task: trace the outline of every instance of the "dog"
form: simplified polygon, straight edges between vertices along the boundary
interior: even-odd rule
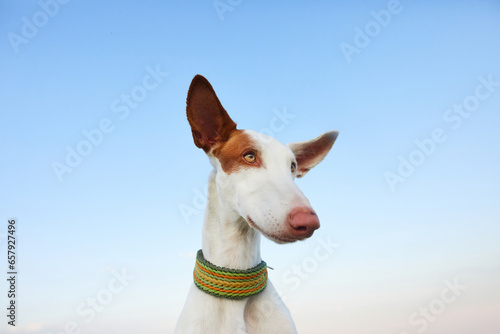
[[[260,235],[280,244],[293,242],[311,237],[320,226],[319,219],[308,200],[293,180],[302,177],[326,157],[338,135],[338,131],[329,131],[312,140],[284,145],[272,137],[249,130],[239,130],[223,107],[210,83],[202,75],[196,75],[190,85],[187,98],[187,116],[195,145],[206,153],[213,167],[209,177],[208,200],[202,231],[202,248],[197,254],[192,286],[176,327],[177,334],[194,333],[198,334],[225,333],[274,334],[297,333],[292,317],[267,276],[267,265],[260,257]]]

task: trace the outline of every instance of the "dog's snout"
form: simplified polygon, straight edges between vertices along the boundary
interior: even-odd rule
[[[314,210],[308,207],[297,207],[290,212],[288,216],[289,229],[291,234],[295,237],[301,239],[308,238],[312,235],[314,231],[320,227],[319,219]]]

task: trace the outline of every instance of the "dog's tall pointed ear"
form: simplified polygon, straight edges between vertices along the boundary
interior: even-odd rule
[[[322,161],[327,155],[334,143],[339,133],[338,131],[329,131],[312,140],[293,143],[289,143],[288,146],[294,153],[297,161],[297,177],[302,177],[311,169]]]
[[[209,152],[216,144],[228,140],[230,133],[236,129],[236,125],[229,116],[221,104],[216,94],[208,80],[200,75],[196,75],[192,81],[188,92],[187,101],[187,118],[191,128],[194,142],[197,147],[202,148],[205,152]]]

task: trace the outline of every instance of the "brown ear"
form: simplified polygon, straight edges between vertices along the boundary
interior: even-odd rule
[[[236,125],[229,116],[222,106],[211,85],[206,78],[200,75],[196,75],[193,79],[190,86],[187,98],[187,118],[191,127],[194,141],[196,146],[208,152],[218,143],[226,141],[229,137],[230,133],[236,129]]]
[[[302,177],[312,168],[321,162],[329,152],[335,141],[338,135],[339,131],[329,131],[312,140],[287,144],[295,155],[297,162],[297,177]]]

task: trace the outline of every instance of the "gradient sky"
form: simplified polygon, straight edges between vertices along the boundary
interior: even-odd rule
[[[200,249],[205,187],[211,167],[203,152],[194,146],[185,114],[185,99],[192,76],[202,74],[212,83],[221,101],[240,128],[269,131],[282,142],[307,140],[334,128],[341,132],[329,156],[303,179],[297,181],[319,215],[322,226],[310,240],[285,246],[262,240],[263,259],[275,269],[269,275],[291,311],[300,333],[387,334],[498,334],[500,330],[500,172],[500,60],[500,4],[496,1],[280,1],[219,1],[231,8],[219,14],[211,1],[69,1],[63,5],[51,0],[33,1],[0,1],[0,143],[2,159],[0,166],[0,251],[5,253],[7,220],[14,216],[18,221],[19,308],[17,328],[8,327],[2,314],[1,333],[69,333],[72,326],[86,333],[172,333],[190,286],[195,251]],[[53,166],[66,164],[68,152],[79,148],[89,153],[58,178]],[[285,111],[295,116],[284,128],[271,130],[272,118]],[[86,134],[100,128],[107,131],[90,146],[85,146]],[[0,284],[0,305],[6,305],[6,281]],[[122,287],[115,276],[124,271],[129,273]],[[399,177],[393,187],[387,181],[387,173]],[[101,301],[92,317],[92,300]],[[460,286],[454,294],[448,284]]]

